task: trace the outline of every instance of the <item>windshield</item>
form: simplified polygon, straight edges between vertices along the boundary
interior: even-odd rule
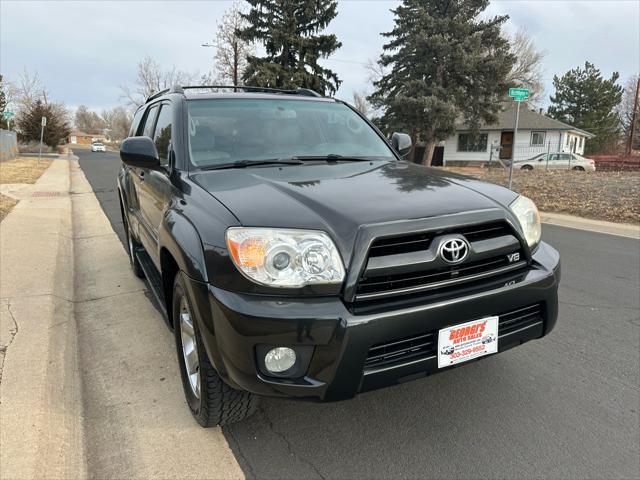
[[[322,157],[326,156],[361,157],[390,160],[395,158],[389,147],[363,119],[348,107],[339,103],[282,99],[218,99],[192,100],[188,102],[189,121],[189,154],[192,162],[197,168],[244,160],[261,160],[297,157]]]

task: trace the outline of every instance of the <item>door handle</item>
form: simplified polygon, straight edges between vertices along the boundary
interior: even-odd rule
[[[141,181],[144,181],[145,174],[143,170],[139,171],[138,176]]]

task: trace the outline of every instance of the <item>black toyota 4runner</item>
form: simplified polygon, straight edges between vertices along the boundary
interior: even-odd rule
[[[412,146],[408,135],[394,133],[389,142],[380,131],[348,104],[304,90],[281,91],[246,87],[213,91],[197,87],[174,87],[151,97],[136,113],[129,137],[122,143],[118,187],[132,266],[137,276],[146,276],[173,330],[185,394],[192,413],[203,427],[240,421],[255,409],[257,396],[284,396],[330,401],[348,399],[361,392],[415,379],[543,337],[553,329],[557,316],[557,291],[560,273],[558,252],[541,240],[540,217],[533,202],[500,186],[403,161]]]

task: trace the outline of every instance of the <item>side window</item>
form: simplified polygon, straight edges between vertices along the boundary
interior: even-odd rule
[[[543,131],[535,131],[531,132],[531,138],[530,145],[535,146],[539,146],[544,145],[545,139],[545,132]]]
[[[134,115],[130,129],[129,133],[129,137],[136,136],[139,129],[140,122],[144,113],[144,108],[139,108]]]
[[[154,122],[157,112],[158,108],[157,104],[148,110],[145,121],[144,129],[142,135],[152,137],[153,133]]]
[[[169,165],[169,150],[171,139],[172,117],[172,109],[170,104],[163,104],[159,113],[153,138],[157,150],[159,155],[161,165]]]

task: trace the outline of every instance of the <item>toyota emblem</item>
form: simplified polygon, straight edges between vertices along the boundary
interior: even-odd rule
[[[464,239],[459,237],[457,238],[450,238],[443,241],[440,247],[440,257],[446,262],[452,264],[456,264],[465,260],[469,253],[469,243]]]

